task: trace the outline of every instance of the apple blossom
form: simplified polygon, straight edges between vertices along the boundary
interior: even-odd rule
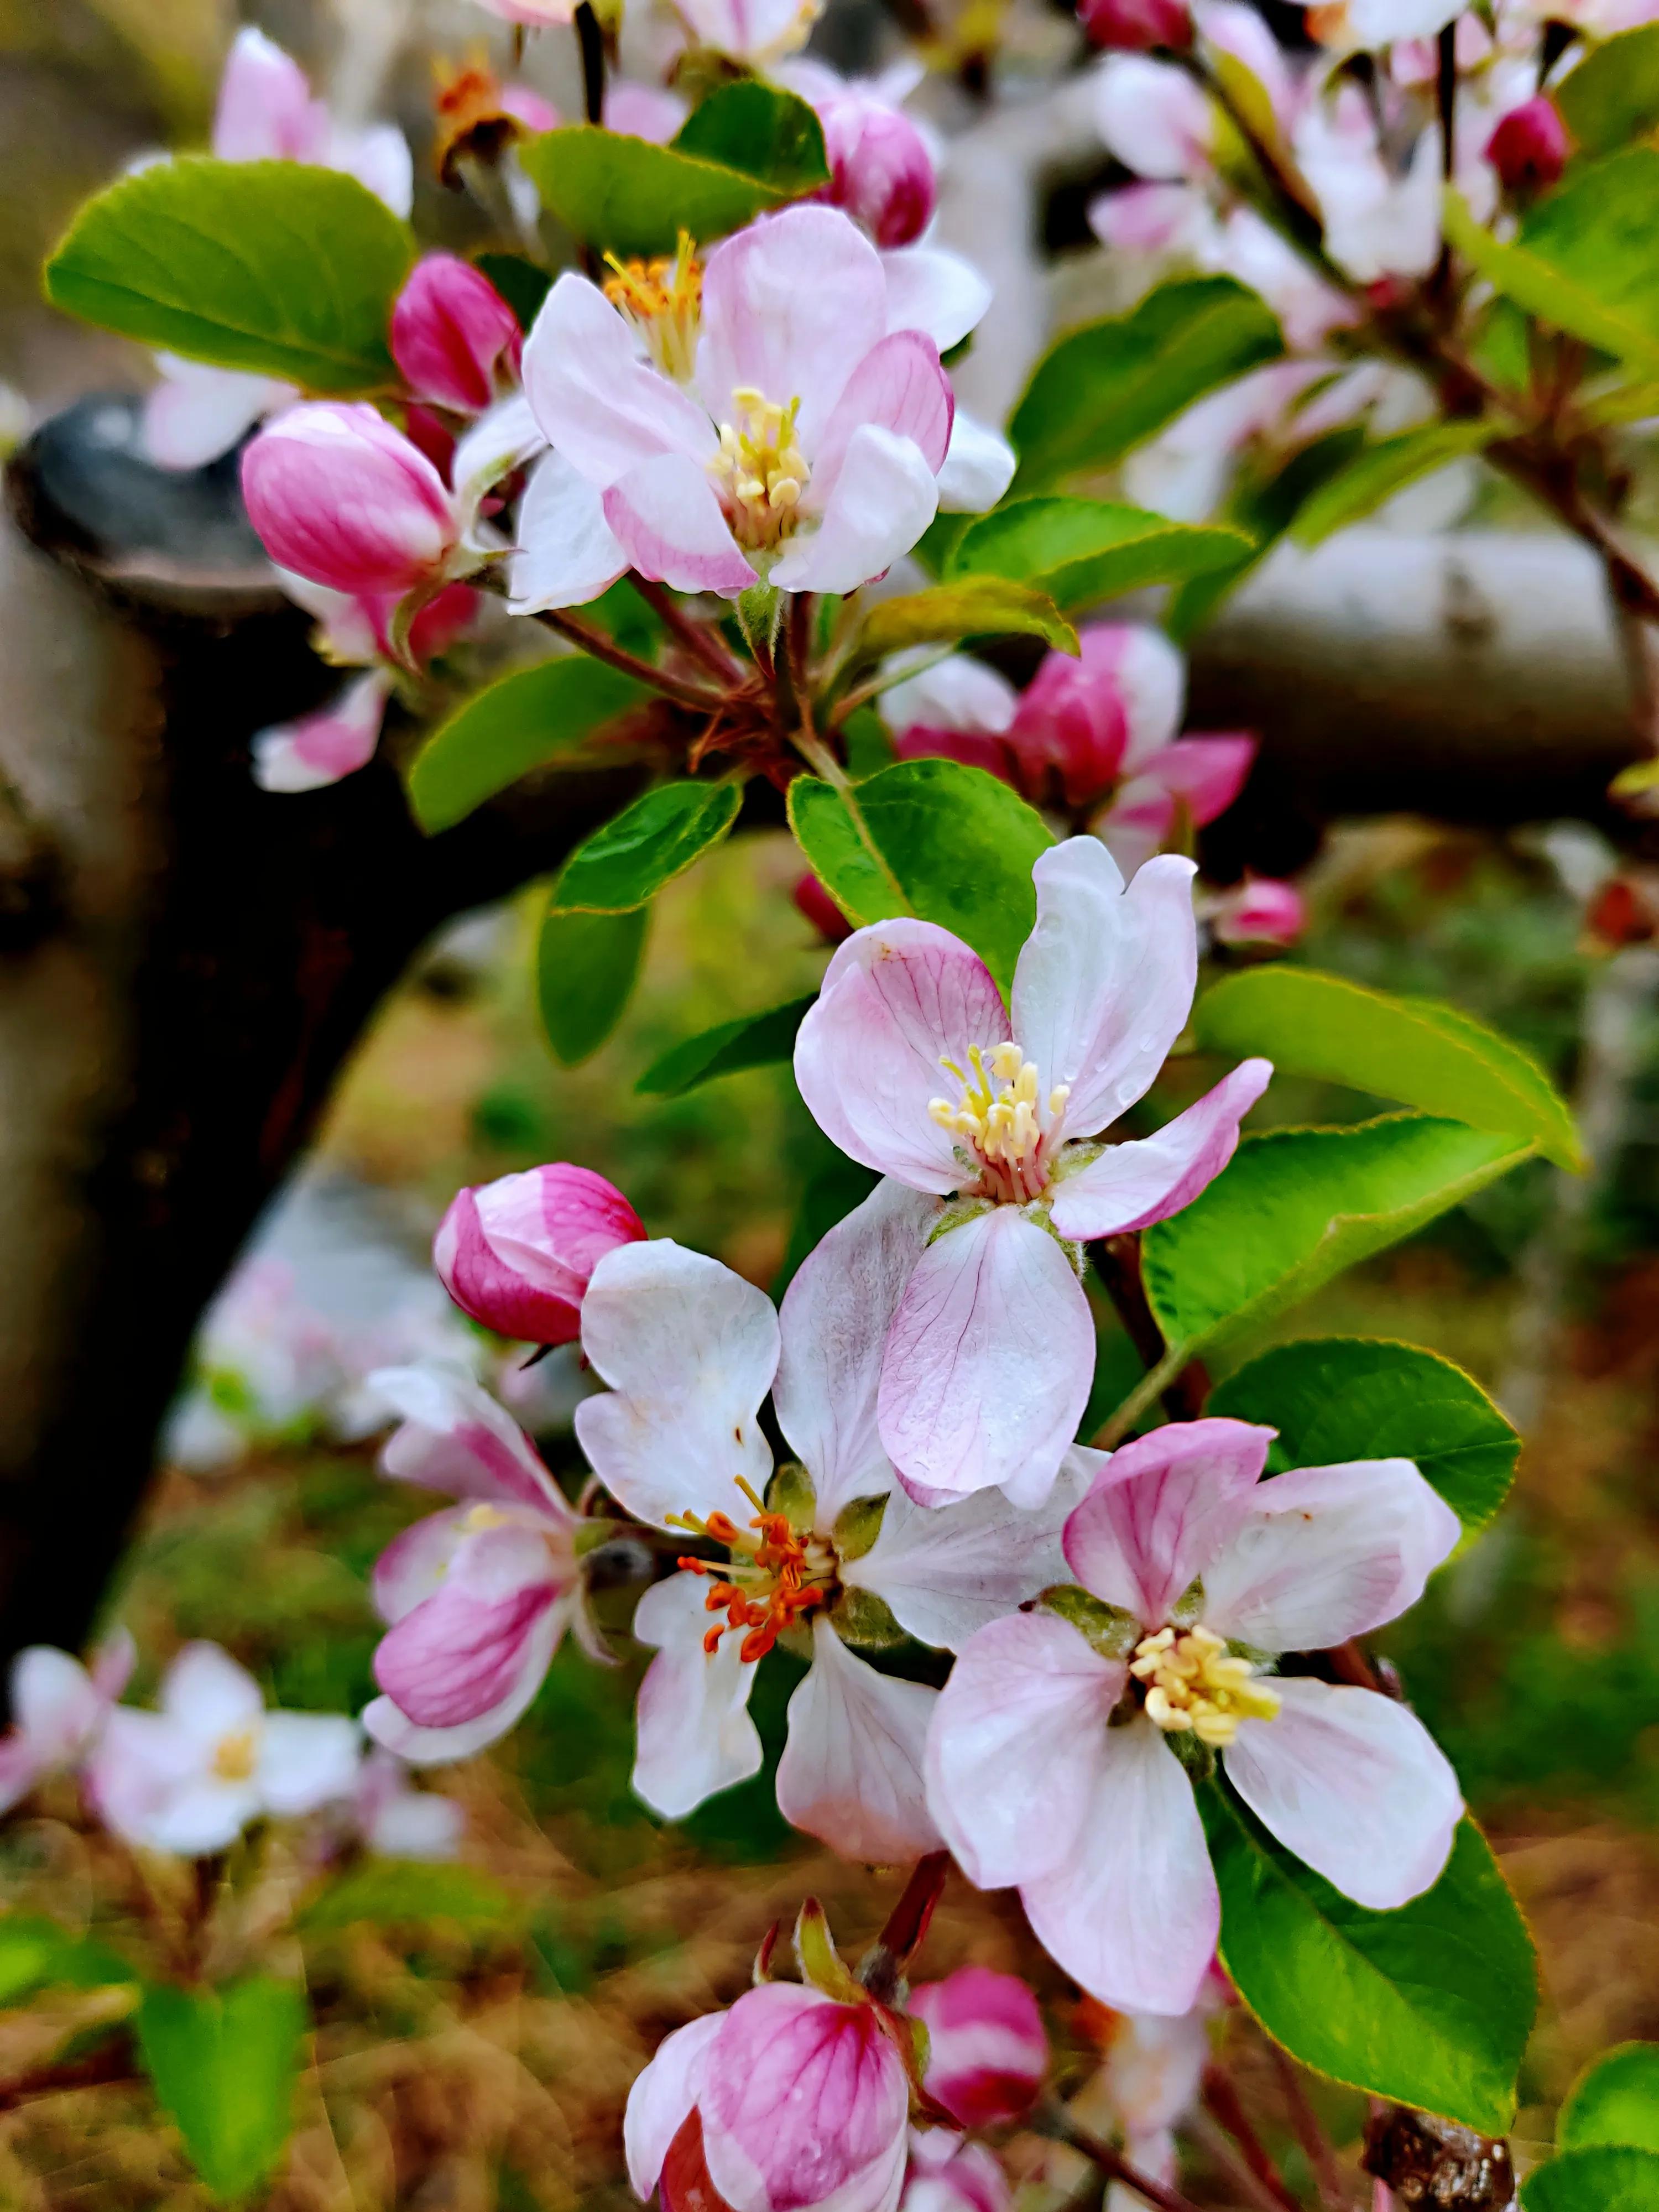
[[[850,1157],[932,1198],[929,1240],[902,1291],[884,1351],[878,1407],[880,1439],[907,1492],[929,1504],[1000,1484],[1017,1504],[1045,1498],[1086,1404],[1094,1364],[1095,1331],[1079,1278],[1080,1241],[1140,1228],[1181,1210],[1224,1167],[1237,1144],[1239,1120],[1266,1088],[1271,1065],[1252,1058],[1153,1137],[1106,1146],[1093,1140],[1150,1087],[1188,1015],[1197,971],[1189,860],[1170,854],[1147,860],[1127,887],[1104,845],[1081,836],[1042,854],[1034,866],[1037,921],[1018,958],[1009,1009],[978,954],[937,925],[906,918],[863,927],[837,950],[796,1038],[797,1085],[821,1128]]]
[[[363,1846],[380,1856],[426,1862],[451,1860],[457,1855],[466,1820],[461,1807],[447,1796],[412,1788],[405,1762],[378,1746],[365,1753],[344,1808]]]
[[[1306,924],[1306,902],[1293,884],[1281,880],[1247,876],[1240,885],[1207,896],[1203,914],[1213,937],[1224,945],[1261,943],[1290,945],[1300,936]]]
[[[938,1844],[922,1797],[919,1758],[934,1691],[878,1672],[851,1646],[895,1641],[899,1630],[945,1650],[1048,1585],[1071,1475],[1046,1513],[1019,1514],[995,1496],[927,1513],[896,1490],[875,1414],[883,1341],[924,1238],[928,1201],[890,1182],[829,1233],[793,1279],[781,1308],[716,1261],[665,1241],[623,1245],[599,1262],[582,1306],[582,1347],[611,1389],[576,1408],[576,1435],[610,1494],[639,1519],[720,1545],[731,1555],[728,1567],[690,1557],[640,1600],[634,1633],[658,1650],[640,1691],[635,1789],[655,1811],[674,1819],[761,1766],[761,1742],[747,1710],[757,1665],[784,1636],[811,1655],[811,1669],[789,1701],[787,1740],[777,1772],[777,1802],[786,1818],[851,1857],[881,1863],[914,1857]],[[769,1387],[781,1432],[800,1459],[776,1473],[757,1415]]]
[[[482,271],[452,254],[428,253],[415,266],[393,305],[389,337],[393,357],[410,390],[421,398],[467,415],[483,412],[497,395],[498,382],[516,385],[522,339],[516,315]]]
[[[1565,126],[1553,100],[1540,93],[1504,114],[1484,149],[1506,191],[1536,191],[1559,181],[1571,149]]]
[[[241,482],[249,517],[273,561],[311,580],[355,596],[370,592],[399,594],[441,578],[463,534],[458,504],[432,463],[367,404],[320,403],[291,409],[258,436],[242,456]]]
[[[198,1641],[185,1646],[166,1671],[155,1712],[118,1705],[111,1713],[87,1768],[88,1791],[101,1819],[126,1841],[161,1851],[196,1857],[222,1850],[257,1817],[298,1817],[349,1793],[356,1772],[360,1739],[357,1723],[346,1717],[266,1710],[258,1683],[217,1645]]]
[[[823,0],[674,0],[676,10],[697,43],[739,61],[763,69],[797,52],[805,43],[822,9]]]
[[[1176,2179],[1177,2156],[1173,2130],[1197,2110],[1212,2051],[1210,2021],[1229,2000],[1229,1985],[1212,1961],[1193,2008],[1176,2015],[1112,2011],[1091,2005],[1091,2031],[1104,2044],[1103,2063],[1069,2103],[1068,2111],[1084,2127],[1121,2140],[1125,2155],[1137,2169],[1167,2185]],[[1115,2182],[1107,2194],[1106,2212],[1140,2212],[1141,2198]]]
[[[122,1631],[94,1652],[90,1669],[67,1653],[45,1644],[27,1647],[12,1662],[9,1684],[13,1726],[0,1741],[0,1814],[9,1810],[48,1776],[79,1767],[96,1747],[109,1714],[131,1673],[137,1653],[131,1637]]]
[[[830,182],[817,197],[850,215],[881,248],[902,247],[917,240],[933,219],[937,198],[936,164],[922,131],[898,104],[918,75],[905,65],[890,80],[846,80],[822,64],[808,58],[781,70],[781,81],[814,106],[823,127]]]
[[[603,110],[605,128],[662,145],[670,143],[687,119],[688,104],[684,95],[665,88],[648,85],[626,79],[612,79],[606,85]]]
[[[911,1992],[907,2009],[927,2028],[929,2041],[923,2083],[929,2095],[964,2129],[977,2129],[1018,2118],[1030,2107],[1042,2085],[1048,2062],[1048,2039],[1036,1998],[1019,1978],[981,1966],[968,1965],[939,1983],[917,1985]]]
[[[596,1172],[572,1164],[556,1163],[460,1190],[446,1212],[434,1241],[434,1267],[453,1301],[474,1319],[507,1339],[551,1346],[574,1341],[579,1334],[581,1301],[594,1267],[605,1255],[623,1243],[644,1239],[645,1227],[623,1194]]]
[[[435,1368],[378,1370],[369,1382],[403,1419],[383,1449],[381,1468],[392,1478],[449,1493],[461,1502],[414,1524],[388,1547],[374,1566],[372,1588],[375,1606],[390,1626],[374,1654],[374,1677],[383,1693],[366,1709],[363,1724],[375,1741],[414,1765],[468,1757],[511,1729],[538,1690],[567,1627],[589,1640],[577,1549],[578,1519],[519,1425],[477,1383]]]
[[[1013,2198],[1006,2174],[994,2154],[984,2145],[969,2141],[951,2129],[937,2127],[910,2130],[908,2161],[899,2212],[1008,2212]]]
[[[927,1752],[928,1801],[964,1872],[982,1888],[1017,1884],[1034,1933],[1065,1970],[1102,2002],[1125,2010],[1179,2014],[1194,2003],[1214,1951],[1220,1909],[1191,1778],[1219,1756],[1229,1785],[1279,1840],[1346,1895],[1374,1910],[1394,1909],[1431,1887],[1443,1868],[1462,1807],[1454,1772],[1415,1716],[1382,1693],[1299,1676],[1267,1677],[1269,1654],[1322,1648],[1376,1628],[1410,1606],[1458,1540],[1459,1521],[1408,1460],[1385,1460],[1297,1471],[1261,1482],[1272,1430],[1213,1418],[1163,1428],[1095,1461],[1095,1485],[1066,1525],[1066,1555],[1082,1587],[1073,1602],[989,1624],[964,1649],[936,1708]]]

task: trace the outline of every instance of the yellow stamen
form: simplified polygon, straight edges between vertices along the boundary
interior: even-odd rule
[[[957,1104],[940,1097],[929,1103],[929,1114],[937,1124],[966,1138],[982,1160],[993,1168],[1006,1170],[1022,1186],[1012,1194],[1024,1198],[1036,1194],[1019,1172],[1036,1162],[1045,1133],[1038,1109],[1038,1071],[1016,1042],[1006,1042],[987,1050],[975,1045],[969,1050],[971,1079],[951,1060],[939,1063],[961,1084],[962,1097]],[[1069,1094],[1066,1085],[1050,1091],[1048,1115],[1057,1115]]]
[[[216,1744],[212,1761],[212,1771],[218,1779],[228,1782],[244,1782],[252,1775],[257,1760],[259,1732],[251,1728],[223,1736]]]
[[[1180,1632],[1169,1626],[1140,1640],[1128,1671],[1146,1686],[1146,1716],[1164,1733],[1191,1733],[1212,1749],[1231,1744],[1243,1719],[1273,1720],[1281,1707],[1279,1694],[1258,1680],[1253,1662],[1229,1652],[1224,1639],[1201,1626]]]
[[[774,548],[791,530],[811,473],[794,436],[800,401],[795,398],[785,406],[769,400],[755,387],[739,387],[732,395],[736,420],[720,426],[719,454],[708,465],[738,541],[750,551]]]
[[[702,273],[688,233],[680,231],[675,256],[622,261],[609,252],[605,258],[614,273],[603,284],[604,294],[640,333],[655,364],[677,382],[688,383],[693,375],[700,324]]]

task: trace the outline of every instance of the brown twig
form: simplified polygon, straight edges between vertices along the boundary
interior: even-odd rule
[[[590,655],[653,688],[678,702],[704,711],[718,710],[726,703],[721,695],[682,680],[618,647],[603,632],[563,610],[540,610],[532,617],[576,645]]]
[[[40,2068],[0,2085],[0,2112],[5,2112],[37,2099],[97,2086],[136,2083],[142,2078],[133,2069],[131,2043],[126,2035],[116,2035],[110,2043],[81,2058]]]
[[[655,612],[674,637],[725,683],[739,685],[749,681],[749,672],[711,629],[691,617],[665,586],[631,572],[629,580],[638,595]]]
[[[1202,2111],[1191,2114],[1188,2124],[1193,2139],[1200,2145],[1222,2179],[1253,2212],[1283,2212],[1282,2202],[1256,2176],[1239,2155],[1230,2139],[1213,2118]]]
[[[1280,2085],[1291,2124],[1313,2172],[1321,2203],[1327,2212],[1344,2212],[1348,2202],[1347,2191],[1334,2152],[1310,2100],[1301,2080],[1287,2055],[1269,2039],[1267,2046],[1269,2057]]]
[[[574,20],[580,46],[586,121],[592,125],[601,125],[605,95],[605,59],[603,32],[591,0],[580,0]]]
[[[1204,2105],[1237,2146],[1246,2167],[1265,2193],[1282,2212],[1303,2212],[1298,2201],[1289,2188],[1246,2114],[1233,2080],[1220,2065],[1212,2063],[1205,2069],[1202,2087]]]
[[[1095,2134],[1078,2124],[1062,2106],[1045,2104],[1038,2116],[1038,2124],[1055,2137],[1067,2142],[1091,2160],[1109,2179],[1117,2181],[1134,2191],[1159,2212],[1201,2212],[1194,2202],[1173,2187],[1161,2183],[1133,2166],[1116,2148]]]

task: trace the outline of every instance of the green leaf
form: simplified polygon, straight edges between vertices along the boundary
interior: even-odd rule
[[[742,227],[763,211],[782,204],[805,188],[794,181],[775,184],[720,161],[584,125],[550,131],[520,146],[520,157],[547,206],[583,244],[623,257],[672,253],[682,229],[701,246]],[[793,96],[758,88],[770,101],[787,101]]]
[[[1591,157],[1612,152],[1659,127],[1659,24],[1648,23],[1615,35],[1592,47],[1553,90],[1552,96],[1577,151]]]
[[[1144,1234],[1143,1268],[1151,1304],[1170,1345],[1194,1355],[1238,1334],[1308,1296],[1343,1269],[1410,1234],[1531,1155],[1532,1146],[1446,1121],[1402,1113],[1341,1128],[1276,1130],[1244,1137],[1230,1166],[1189,1206]]]
[[[305,1905],[297,1920],[301,1929],[321,1932],[368,1922],[392,1926],[422,1927],[434,1922],[447,1923],[469,1931],[488,1931],[512,1924],[520,1917],[514,1899],[495,1882],[472,1869],[454,1864],[374,1858],[327,1885]]]
[[[1370,1458],[1410,1458],[1470,1531],[1482,1527],[1501,1506],[1512,1479],[1521,1443],[1516,1431],[1474,1379],[1437,1353],[1400,1343],[1340,1338],[1298,1340],[1273,1348],[1230,1376],[1212,1393],[1205,1412],[1278,1428],[1278,1451],[1286,1467],[1322,1467]]]
[[[420,827],[430,835],[451,827],[521,776],[574,750],[600,726],[652,696],[643,683],[584,655],[571,653],[513,672],[473,696],[424,743],[410,766],[407,781],[410,807]]]
[[[1321,972],[1275,963],[1233,975],[1202,994],[1194,1012],[1194,1031],[1201,1048],[1229,1057],[1263,1054],[1280,1073],[1330,1079],[1492,1132],[1529,1139],[1544,1156],[1569,1169],[1582,1170],[1583,1158],[1571,1112],[1538,1065],[1512,1042],[1454,1008],[1431,1000],[1397,997]]]
[[[1659,2212],[1659,2154],[1641,2148],[1607,2146],[1571,2151],[1534,2170],[1522,2184],[1521,2200],[1526,2212]]]
[[[584,842],[567,860],[554,886],[554,903],[562,910],[617,914],[641,907],[729,833],[742,804],[742,786],[732,781],[679,781],[656,786]]]
[[[1182,279],[1157,288],[1127,315],[1093,323],[1061,338],[1038,363],[1010,424],[1010,437],[1020,458],[1016,489],[1023,493],[1044,489],[1080,471],[1103,469],[1156,434],[1199,398],[1283,353],[1279,323],[1258,295],[1225,276]]]
[[[191,1990],[158,1984],[146,1988],[136,2021],[140,2051],[159,2101],[177,2124],[196,2168],[215,2198],[231,2204],[246,2199],[272,2173],[286,2144],[292,2124],[293,2091],[307,2023],[304,2000],[292,1984],[256,1974],[213,1990]]]
[[[550,271],[520,254],[485,251],[473,256],[474,265],[485,276],[506,301],[526,332],[531,329],[553,281]]]
[[[1188,641],[1224,599],[1286,533],[1304,504],[1360,450],[1364,442],[1364,431],[1355,424],[1333,430],[1296,452],[1271,475],[1263,479],[1246,462],[1225,504],[1214,520],[1242,529],[1249,541],[1249,550],[1227,564],[1187,581],[1176,593],[1165,618],[1170,633],[1178,643]]]
[[[1176,582],[1237,562],[1252,550],[1249,539],[1230,526],[1188,526],[1121,503],[1065,497],[1020,500],[972,523],[957,543],[949,568],[950,584],[979,574],[1018,579],[1048,593],[1060,606],[1077,609],[1150,585]]]
[[[672,142],[675,150],[721,166],[766,185],[782,196],[793,197],[817,190],[830,182],[822,124],[806,100],[751,77],[720,86],[698,105]]]
[[[99,1942],[70,1936],[56,1923],[43,1917],[9,1912],[0,1917],[0,2009],[13,2005],[35,1990],[59,1984],[89,1989],[137,1981],[137,1975],[126,1961]]]
[[[837,792],[815,778],[797,777],[788,788],[789,820],[809,863],[849,920],[859,925],[908,913],[950,929],[979,952],[1006,993],[1019,950],[1035,923],[1036,903],[1030,869],[1053,840],[1040,816],[1000,781],[977,769],[940,758],[900,763],[859,784],[855,799],[870,842],[867,847]]]
[[[396,381],[386,338],[391,307],[414,258],[411,233],[363,185],[337,171],[286,162],[233,163],[198,155],[152,165],[88,200],[46,267],[46,291],[54,305],[142,343],[217,365],[288,380],[313,392],[338,395],[373,391]]]
[[[635,1090],[641,1094],[675,1097],[725,1074],[791,1060],[799,1024],[816,1000],[815,993],[755,1015],[744,1016],[717,1025],[676,1046],[655,1060],[638,1079]]]
[[[1014,635],[1032,635],[1073,656],[1080,650],[1076,633],[1042,591],[988,573],[875,604],[866,613],[854,643],[853,658],[871,660],[917,644],[951,642],[968,637]]]
[[[1337,531],[1370,515],[1396,493],[1455,460],[1479,451],[1503,433],[1503,425],[1494,420],[1434,422],[1364,444],[1345,467],[1313,492],[1298,512],[1289,535],[1304,548],[1317,545]]]
[[[1623,2145],[1659,2153],[1659,2043],[1630,2041],[1607,2052],[1591,2064],[1572,2086],[1557,2118],[1557,2143],[1564,2152],[1604,2145]]]
[[[1198,1793],[1221,1896],[1220,1958],[1246,2003],[1273,2038],[1304,2064],[1350,2086],[1444,2116],[1491,2136],[1506,2134],[1516,2115],[1515,2082],[1536,2008],[1536,1972],[1525,1923],[1485,1840],[1469,1820],[1460,1824],[1447,1866],[1432,1889],[1395,1911],[1372,1911],[1349,1900],[1281,1847],[1230,1794],[1207,1788]]]
[[[550,904],[539,933],[538,950],[538,998],[544,1029],[555,1057],[566,1067],[580,1065],[600,1048],[620,1023],[637,977],[651,920],[648,904],[621,914],[564,912]]]

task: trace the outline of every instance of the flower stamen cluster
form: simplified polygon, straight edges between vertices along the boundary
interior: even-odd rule
[[[726,1619],[708,1629],[703,1638],[703,1650],[712,1656],[727,1631],[746,1630],[738,1655],[744,1663],[755,1663],[774,1647],[778,1637],[828,1600],[835,1578],[835,1551],[823,1538],[797,1531],[785,1514],[768,1511],[749,1486],[740,1480],[738,1486],[759,1509],[744,1530],[722,1512],[711,1513],[704,1522],[690,1514],[673,1516],[676,1523],[726,1547],[732,1559],[723,1573],[706,1561],[688,1555],[677,1561],[681,1570],[713,1578],[704,1604],[709,1613],[725,1613]]]
[[[1201,1626],[1181,1632],[1169,1626],[1140,1640],[1128,1671],[1145,1688],[1146,1716],[1164,1734],[1191,1734],[1214,1750],[1232,1744],[1243,1719],[1273,1720],[1279,1715],[1282,1701],[1278,1692],[1255,1681],[1258,1669],[1249,1660],[1229,1651],[1225,1639]]]
[[[938,1097],[929,1102],[929,1115],[938,1125],[965,1138],[982,1168],[986,1194],[1020,1202],[1038,1196],[1048,1181],[1044,1144],[1069,1097],[1069,1085],[1055,1085],[1048,1094],[1047,1127],[1038,1107],[1039,1071],[1015,1042],[1002,1042],[988,1052],[977,1045],[968,1049],[971,1077],[954,1060],[945,1057],[940,1063],[963,1086],[958,1103]]]
[[[738,544],[750,550],[771,549],[790,532],[811,471],[796,441],[796,422],[801,403],[798,396],[784,405],[767,399],[759,389],[744,386],[732,393],[738,421],[720,425],[720,453],[708,465]]]
[[[701,319],[703,271],[689,233],[680,230],[675,255],[622,260],[611,252],[605,258],[613,273],[602,283],[604,295],[638,332],[655,365],[678,384],[692,381]]]

